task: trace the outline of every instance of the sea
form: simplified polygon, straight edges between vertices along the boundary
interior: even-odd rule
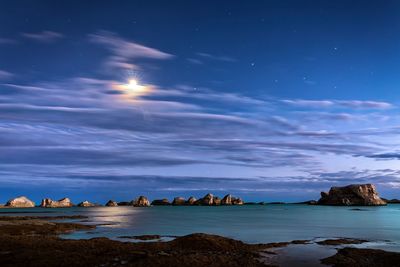
[[[390,204],[386,206],[372,207],[350,207],[320,206],[297,204],[268,204],[266,205],[219,206],[181,206],[123,207],[98,207],[84,208],[80,207],[51,209],[38,208],[20,209],[0,209],[0,215],[7,216],[31,216],[85,215],[89,218],[77,221],[84,224],[97,224],[96,229],[63,235],[62,238],[73,239],[87,239],[97,237],[105,237],[126,242],[137,242],[139,240],[120,237],[144,235],[162,235],[161,241],[167,241],[179,236],[195,233],[203,233],[214,234],[239,240],[248,243],[261,243],[282,242],[296,240],[311,240],[309,244],[295,244],[275,249],[276,254],[269,253],[264,256],[281,266],[309,266],[320,266],[319,259],[335,254],[336,250],[342,246],[320,246],[316,242],[323,239],[348,238],[365,239],[370,241],[363,244],[350,246],[382,249],[390,251],[400,252],[400,204]]]

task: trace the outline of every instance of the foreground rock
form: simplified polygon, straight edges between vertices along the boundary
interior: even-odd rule
[[[132,205],[136,207],[146,207],[150,206],[150,201],[146,198],[148,197],[143,196],[139,196],[139,197],[131,202],[131,206]]]
[[[214,235],[196,234],[180,237],[168,242],[120,242],[104,238],[95,238],[83,240],[76,240],[60,239],[56,235],[76,230],[91,230],[94,226],[70,223],[48,222],[44,219],[29,217],[9,218],[0,216],[0,249],[1,253],[0,266],[58,266],[62,267],[79,266],[124,266],[147,267],[175,266],[186,267],[202,267],[206,266],[221,267],[225,266],[236,267],[256,267],[267,266],[259,261],[259,251],[269,246],[263,245],[253,245]],[[158,236],[141,236],[144,241]]]
[[[24,196],[20,196],[20,197],[15,198],[8,201],[5,206],[7,207],[18,208],[28,208],[35,207],[35,203]]]
[[[351,206],[355,205],[358,206],[373,206],[386,205],[386,202],[380,198],[378,194],[374,185],[370,184],[361,184],[359,185],[350,185],[343,187],[332,187],[329,192],[330,193],[321,192],[321,197],[318,202],[319,205],[336,205]]]
[[[335,255],[321,260],[321,263],[337,267],[383,267],[400,266],[400,253],[391,252],[375,249],[362,249],[352,248],[346,247],[348,248],[339,249]]]
[[[316,243],[320,245],[333,246],[341,245],[354,244],[360,244],[365,243],[370,241],[361,239],[346,238],[340,238],[336,239],[328,239],[317,242]]]
[[[46,199],[43,199],[40,206],[42,207],[51,208],[59,208],[72,207],[73,205],[73,204],[69,198],[64,198],[57,201],[55,201],[49,198],[44,198]]]
[[[83,207],[94,207],[99,206],[99,205],[92,203],[88,201],[84,201],[80,203],[76,206]]]
[[[158,206],[162,206],[171,205],[171,203],[167,200],[169,199],[160,199],[152,201],[151,205]]]
[[[110,207],[117,207],[118,205],[118,203],[112,200],[109,200],[105,205],[105,206]]]

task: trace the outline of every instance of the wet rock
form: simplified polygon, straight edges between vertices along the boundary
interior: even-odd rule
[[[57,208],[72,207],[73,205],[73,204],[69,198],[63,198],[57,201],[53,200],[49,198],[44,198],[46,199],[43,199],[40,206],[42,207],[51,208]]]
[[[5,206],[7,207],[20,208],[28,208],[35,207],[35,203],[24,196],[20,196],[20,197],[15,198],[8,201]]]
[[[185,205],[186,203],[185,198],[181,197],[175,197],[172,203],[172,205]]]
[[[327,239],[322,241],[316,242],[317,244],[322,245],[328,245],[333,246],[337,245],[354,244],[360,244],[368,242],[368,240],[357,239],[347,238],[339,238],[337,239]]]
[[[386,202],[380,198],[374,185],[370,184],[355,184],[342,187],[331,187],[329,193],[321,192],[321,197],[318,202],[319,205],[329,205],[350,206],[354,205],[365,206],[373,206],[386,205]]]
[[[339,249],[335,255],[321,260],[321,263],[337,267],[345,267],[349,266],[360,267],[374,267],[381,266],[379,267],[390,266],[399,266],[400,258],[400,253],[392,252],[385,251],[377,249],[362,249],[346,247],[346,248]]]
[[[158,206],[162,206],[171,205],[171,203],[167,200],[169,199],[160,199],[156,200],[153,200],[151,204],[151,205]]]
[[[109,200],[105,205],[105,206],[110,207],[117,207],[118,205],[118,203],[112,200]]]

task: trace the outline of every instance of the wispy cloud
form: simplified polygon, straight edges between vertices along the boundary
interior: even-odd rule
[[[50,31],[41,31],[43,32],[31,33],[22,33],[20,34],[24,37],[38,42],[49,43],[55,42],[65,37],[64,35],[58,32]]]
[[[105,65],[111,67],[115,67],[127,69],[134,69],[138,67],[130,62],[130,61],[134,59],[150,59],[163,60],[170,59],[174,57],[174,55],[164,52],[155,48],[150,47],[131,41],[125,39],[112,32],[104,31],[100,31],[89,35],[89,40],[94,43],[102,45],[110,51],[114,55],[107,59]]]
[[[91,41],[97,43],[105,45],[109,49],[119,56],[129,58],[140,58],[165,59],[169,59],[173,57],[173,55],[166,53],[154,48],[149,47],[130,41],[126,40],[111,32],[101,31],[97,33],[89,35]]]
[[[372,101],[350,100],[311,100],[297,99],[293,100],[287,99],[281,101],[284,103],[293,106],[307,108],[319,108],[338,107],[342,107],[358,109],[388,109],[394,107],[394,105],[390,103],[386,102],[378,101]]]

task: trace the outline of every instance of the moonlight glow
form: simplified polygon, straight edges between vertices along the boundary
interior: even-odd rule
[[[136,79],[129,79],[128,83],[124,84],[115,85],[114,88],[119,90],[123,92],[126,95],[136,96],[145,94],[149,91],[149,87],[144,85],[140,85]]]

